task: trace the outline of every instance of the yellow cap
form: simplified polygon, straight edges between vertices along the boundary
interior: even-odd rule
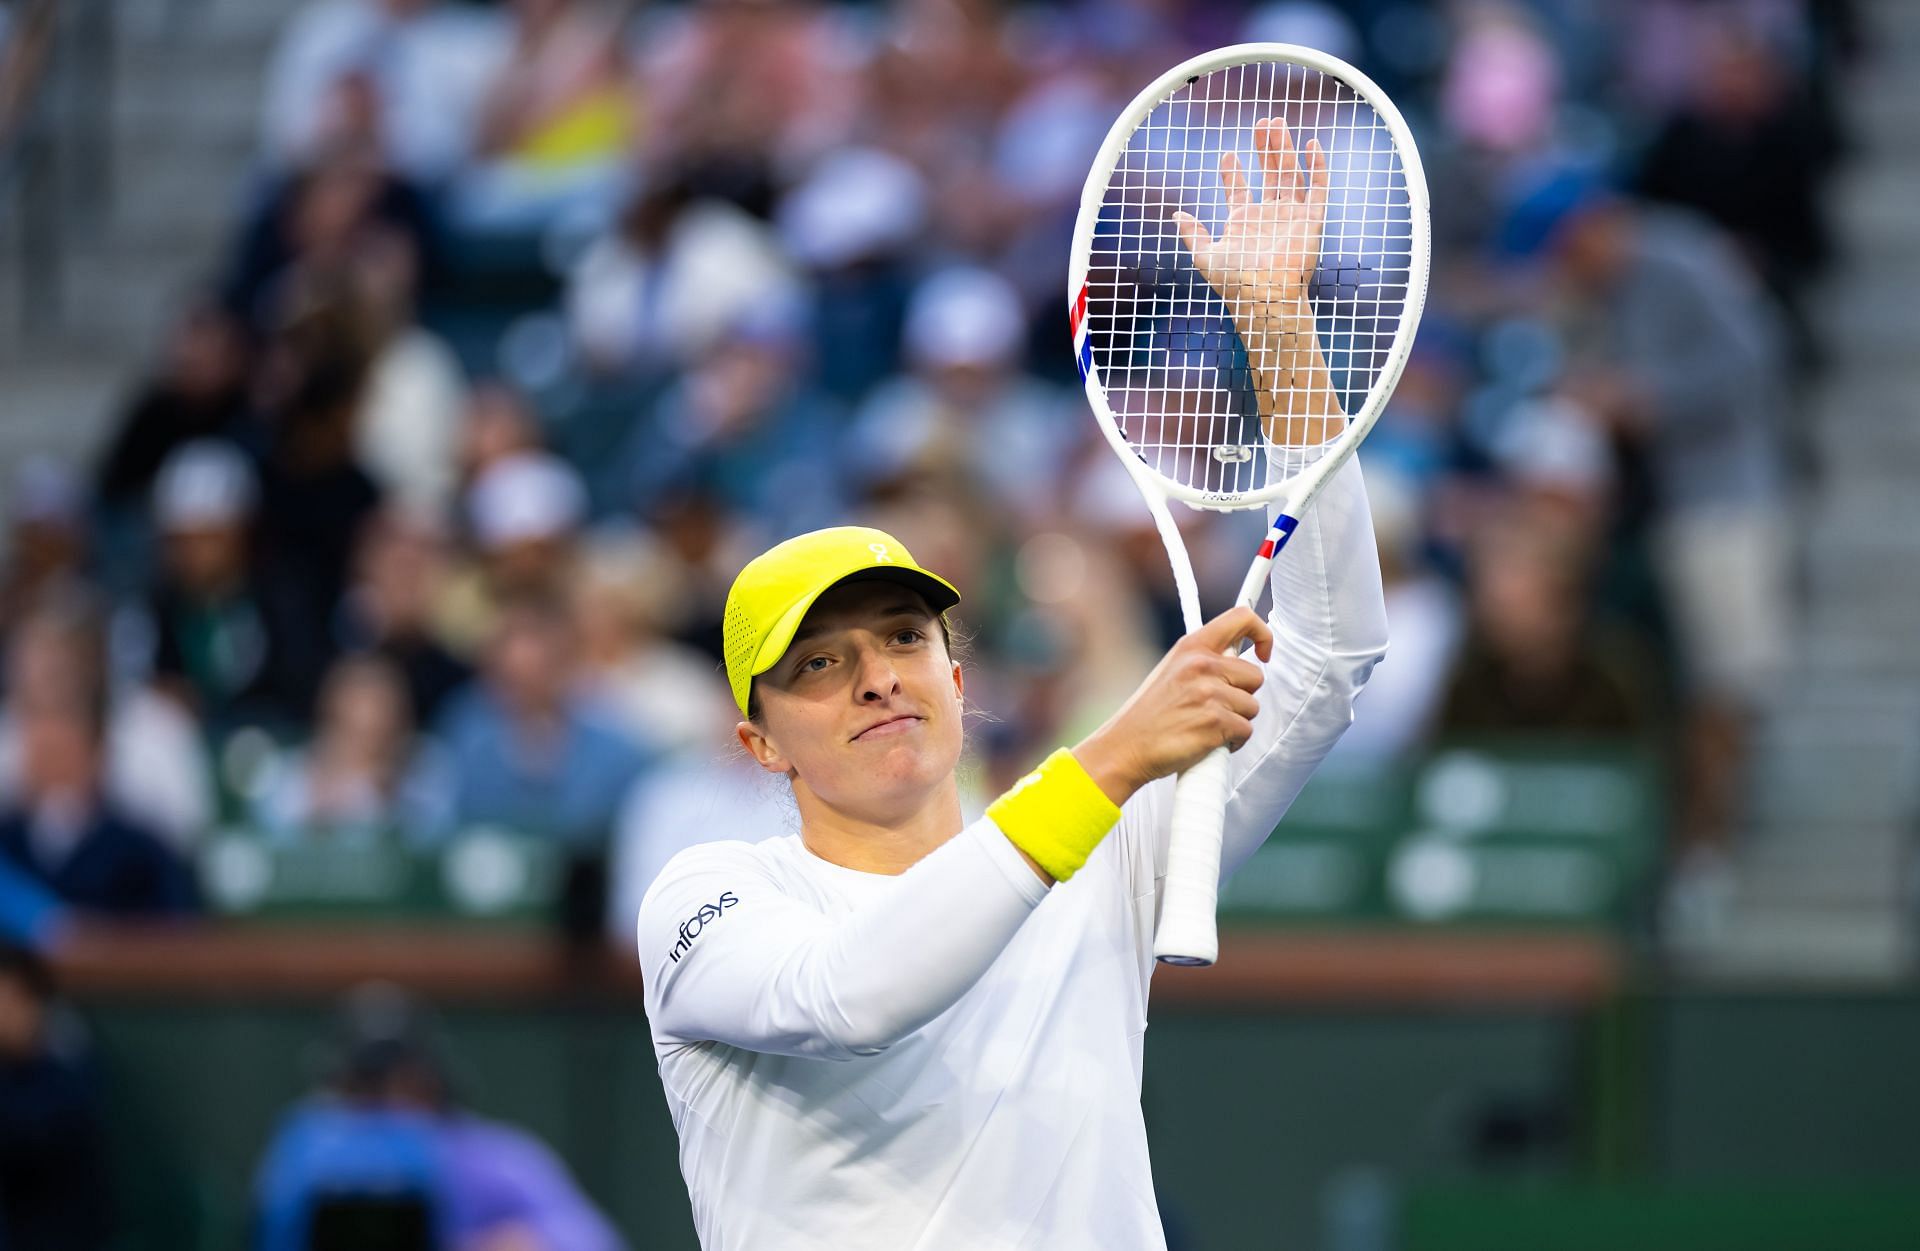
[[[960,594],[950,583],[916,564],[904,545],[882,530],[850,526],[814,531],[783,542],[750,562],[737,576],[728,595],[724,617],[724,654],[729,681],[738,706],[746,714],[753,678],[778,664],[808,611],[821,594],[841,582],[863,580],[894,581],[918,591],[937,614],[959,602]]]

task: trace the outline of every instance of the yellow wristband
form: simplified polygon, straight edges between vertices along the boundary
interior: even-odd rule
[[[1119,819],[1120,810],[1096,784],[1073,754],[1064,748],[1057,750],[988,807],[987,814],[1010,840],[1058,882],[1070,879]]]

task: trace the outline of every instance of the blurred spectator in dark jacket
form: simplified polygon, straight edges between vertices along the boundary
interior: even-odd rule
[[[1773,294],[1783,302],[1801,336],[1810,333],[1803,307],[1805,289],[1830,256],[1832,240],[1821,193],[1834,157],[1831,141],[1779,53],[1741,22],[1724,18],[1704,23],[1691,96],[1663,126],[1643,158],[1638,187],[1645,195],[1700,211],[1731,233]]]
[[[112,1243],[114,1224],[103,1118],[95,1084],[76,1043],[62,1036],[54,979],[38,956],[14,946],[0,944],[0,1245],[11,1251],[100,1251]]]
[[[219,736],[245,723],[295,723],[306,714],[326,649],[317,631],[324,623],[309,616],[301,589],[262,570],[256,554],[255,522],[260,494],[258,475],[245,454],[231,444],[207,439],[180,447],[163,466],[154,491],[155,520],[161,543],[161,566],[144,614],[130,634],[144,634],[151,645],[153,681],[195,711],[210,734]]]
[[[120,811],[137,813],[176,849],[187,853],[207,830],[213,818],[214,798],[211,764],[198,725],[179,703],[140,681],[109,678],[105,616],[97,595],[80,583],[57,587],[42,595],[7,643],[5,675],[6,702],[0,705],[0,808],[8,805],[21,793],[22,740],[14,709],[21,700],[89,699],[107,691],[107,734],[104,788],[108,802]]]
[[[273,329],[293,300],[316,277],[345,272],[358,249],[370,239],[390,234],[404,241],[426,270],[432,267],[434,237],[428,203],[421,191],[382,166],[378,154],[363,144],[345,144],[317,156],[312,163],[269,188],[241,236],[227,278],[224,300],[261,333]]]
[[[563,603],[536,593],[523,593],[503,600],[478,684],[456,700],[439,728],[454,761],[456,818],[462,823],[494,823],[554,838],[575,852],[591,854],[603,848],[625,792],[643,767],[642,751],[588,708],[576,693],[573,657],[577,643]]]
[[[122,416],[97,470],[96,489],[100,502],[110,508],[134,511],[145,519],[151,487],[167,457],[185,443],[209,437],[239,438],[248,407],[249,340],[243,324],[216,302],[206,298],[189,306],[174,325],[162,363],[144,382]]]
[[[326,1088],[295,1105],[278,1125],[256,1178],[257,1251],[328,1251],[369,1246],[431,1246],[451,1251],[621,1251],[622,1241],[549,1147],[523,1130],[475,1115],[456,1100],[430,1009],[396,988],[372,983],[348,994],[334,1044],[336,1055]]]
[[[322,683],[315,731],[305,748],[280,762],[258,801],[255,814],[261,825],[281,840],[320,840],[351,843],[397,835],[415,845],[430,845],[447,833],[451,820],[452,780],[445,756],[433,743],[417,737],[404,679],[393,663],[372,654],[338,660]]]
[[[103,792],[104,757],[103,710],[98,700],[67,696],[16,700],[12,711],[20,738],[21,765],[20,792],[10,810],[0,816],[0,856],[44,883],[79,912],[119,917],[184,915],[198,910],[197,888],[187,864],[147,827],[113,809]]]
[[[1598,632],[1590,625],[1584,554],[1551,530],[1529,524],[1515,511],[1486,526],[1473,547],[1469,586],[1469,628],[1442,701],[1437,727],[1438,734],[1635,738],[1655,730],[1655,701],[1634,651]]]
[[[331,618],[345,590],[357,536],[380,502],[380,489],[355,458],[356,425],[371,366],[370,344],[357,302],[344,279],[327,278],[300,293],[270,345],[263,366],[262,404],[268,427],[267,447],[262,458],[258,530],[264,571],[298,597],[307,620],[323,624]]]
[[[470,667],[445,646],[440,618],[448,572],[447,537],[439,521],[403,507],[386,506],[371,518],[361,534],[352,580],[336,617],[336,641],[341,651],[376,653],[395,665],[405,681],[409,702],[421,723],[431,723],[438,716],[447,697],[471,676]]]

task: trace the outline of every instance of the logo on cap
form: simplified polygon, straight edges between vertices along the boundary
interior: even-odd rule
[[[890,554],[888,545],[876,542],[869,545],[869,549],[874,555],[877,561],[881,563],[893,563]]]

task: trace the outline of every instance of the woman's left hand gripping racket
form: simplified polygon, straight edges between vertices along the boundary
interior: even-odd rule
[[[1189,633],[1203,622],[1191,562],[1167,500],[1207,510],[1273,509],[1272,521],[1236,602],[1254,605],[1274,558],[1321,487],[1343,465],[1379,417],[1402,371],[1424,302],[1429,258],[1428,200],[1419,157],[1402,117],[1375,84],[1339,59],[1293,45],[1255,44],[1220,49],[1177,66],[1139,94],[1110,131],[1083,190],[1070,264],[1069,296],[1074,345],[1090,404],[1110,444],[1146,498],[1170,557]],[[1167,963],[1208,965],[1218,956],[1215,916],[1228,779],[1227,748],[1221,747],[1178,779],[1155,955]]]

